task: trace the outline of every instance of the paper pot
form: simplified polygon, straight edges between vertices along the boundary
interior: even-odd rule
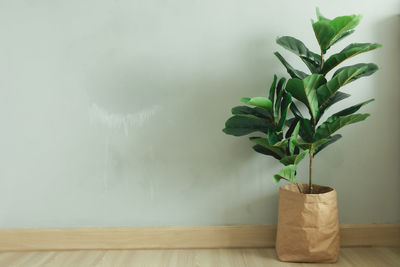
[[[322,262],[331,263],[337,261],[339,254],[339,228],[337,206],[337,198],[336,191],[329,187],[313,185],[314,194],[300,194],[296,185],[292,184],[281,186],[279,192],[279,205],[276,250],[279,260],[291,262]],[[307,192],[308,184],[299,184],[303,192]]]

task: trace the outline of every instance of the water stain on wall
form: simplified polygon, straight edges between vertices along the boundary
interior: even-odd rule
[[[91,123],[103,126],[106,133],[104,143],[104,159],[103,182],[104,191],[108,193],[108,178],[111,166],[116,164],[114,158],[110,152],[110,135],[112,131],[122,131],[127,138],[131,130],[141,127],[162,108],[160,106],[156,105],[143,109],[133,113],[115,113],[111,112],[95,103],[93,103],[88,111],[88,116]]]
[[[120,113],[114,113],[110,112],[104,108],[99,106],[95,103],[93,103],[88,112],[89,118],[92,123],[99,124],[105,126],[107,129],[120,130],[124,131],[125,135],[128,136],[131,129],[138,127],[140,127],[154,115],[160,108],[160,106],[155,105],[148,108],[145,108],[136,112],[124,114]]]

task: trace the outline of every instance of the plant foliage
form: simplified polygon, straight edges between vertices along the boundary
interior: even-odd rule
[[[297,184],[296,171],[297,166],[308,154],[310,160],[309,191],[304,193],[312,193],[312,161],[315,155],[333,143],[339,140],[342,136],[336,132],[345,126],[365,120],[370,114],[355,113],[361,108],[375,99],[368,100],[335,113],[324,121],[321,121],[325,112],[336,103],[351,96],[340,91],[346,85],[362,77],[369,76],[378,70],[377,64],[369,63],[361,63],[354,65],[336,68],[348,59],[355,56],[381,47],[378,43],[351,43],[339,52],[331,55],[325,60],[327,51],[336,43],[353,33],[355,28],[361,20],[361,15],[340,16],[331,20],[323,16],[317,8],[317,20],[311,23],[320,49],[319,54],[309,50],[303,42],[291,36],[278,37],[276,41],[278,45],[298,56],[308,70],[307,72],[293,68],[279,52],[274,53],[288,72],[291,79],[279,78],[275,75],[269,90],[268,97],[243,97],[240,101],[247,105],[232,108],[233,116],[226,121],[223,131],[228,135],[241,136],[257,133],[257,136],[251,136],[250,141],[254,143],[253,149],[259,153],[274,157],[285,166],[272,178],[276,184],[282,179]],[[300,101],[307,109],[309,114],[303,114],[297,106]],[[327,74],[337,68],[331,77],[327,79]]]

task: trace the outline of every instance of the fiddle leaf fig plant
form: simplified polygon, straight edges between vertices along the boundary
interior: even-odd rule
[[[368,76],[379,70],[375,63],[362,63],[336,68],[353,56],[379,48],[382,45],[375,43],[351,43],[339,52],[326,57],[327,51],[334,45],[354,32],[354,28],[358,25],[361,19],[361,15],[340,16],[331,20],[323,16],[317,7],[317,20],[311,23],[320,49],[318,53],[309,50],[303,42],[291,36],[285,36],[277,38],[277,44],[298,56],[307,68],[307,72],[293,68],[279,52],[274,53],[290,75],[288,81],[285,77],[279,78],[275,75],[267,97],[244,97],[239,100],[247,105],[232,108],[233,116],[226,121],[224,131],[227,135],[240,136],[257,133],[262,136],[251,136],[250,141],[254,143],[253,149],[257,152],[274,158],[280,161],[284,166],[272,179],[276,184],[282,179],[297,185],[300,192],[305,193],[313,193],[312,167],[314,158],[318,153],[331,144],[339,140],[343,136],[335,133],[344,126],[365,120],[370,114],[355,113],[361,108],[375,99],[370,99],[335,113],[324,120],[324,113],[336,103],[351,96],[340,91],[346,85],[362,77]],[[307,192],[302,192],[297,180],[296,173],[297,165],[308,155],[309,161],[309,178]],[[309,114],[304,114],[296,105],[304,105]],[[335,69],[336,70],[330,78],[326,76]]]

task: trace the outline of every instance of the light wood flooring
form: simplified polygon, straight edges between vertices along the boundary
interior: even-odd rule
[[[178,267],[189,267],[193,266],[204,267],[223,267],[227,266],[232,267],[251,267],[266,266],[270,267],[279,266],[354,266],[367,267],[371,266],[382,267],[388,266],[393,267],[400,266],[400,247],[393,248],[387,247],[373,247],[369,248],[361,247],[357,248],[342,248],[339,261],[335,264],[304,264],[288,263],[278,262],[274,249],[196,249],[174,250],[112,250],[100,251],[96,250],[67,251],[31,252],[0,252],[0,267],[14,266],[29,267],[50,266],[87,267],[96,266],[125,267],[132,266],[137,267],[148,266],[161,267],[165,266]]]

